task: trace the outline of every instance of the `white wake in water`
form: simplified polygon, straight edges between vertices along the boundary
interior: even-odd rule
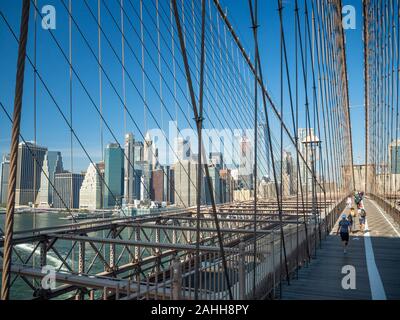
[[[59,269],[63,264],[61,260],[54,256],[49,253],[47,253],[47,264],[52,266],[56,268],[57,269]],[[14,246],[22,251],[29,253],[29,254],[34,250],[35,246],[31,244],[17,244],[19,245]],[[40,256],[40,249],[39,247],[34,251],[34,255],[36,256]],[[61,269],[63,271],[67,271],[67,270],[64,265]]]

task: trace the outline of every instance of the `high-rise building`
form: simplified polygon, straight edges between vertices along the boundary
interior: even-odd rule
[[[299,128],[298,131],[299,146],[298,147],[303,159],[299,158],[300,166],[299,165],[301,181],[304,189],[311,190],[312,174],[308,168],[312,169],[311,168],[311,149],[309,145],[305,143],[309,137],[314,137],[314,129],[312,128],[307,129],[303,128]]]
[[[0,164],[0,204],[7,204],[8,190],[9,171],[10,167],[10,156],[8,155],[4,155],[1,163]]]
[[[100,209],[102,208],[103,183],[101,175],[104,175],[104,163],[95,164],[91,163],[86,171],[85,176],[80,189],[79,200],[79,209],[93,210]]]
[[[134,144],[134,159],[135,165],[137,162],[141,162],[144,161],[144,147],[143,142],[139,141],[135,141]]]
[[[174,196],[176,205],[182,207],[194,207],[197,203],[197,198],[198,164],[191,162],[187,160],[183,160],[174,164],[174,182],[175,194]],[[205,198],[205,184],[202,180],[201,187],[201,203],[204,204],[206,199]],[[204,180],[203,175],[202,178]]]
[[[110,208],[122,204],[123,191],[124,183],[124,159],[123,152],[121,148],[118,144],[112,143],[107,146],[105,150],[105,163],[104,161],[105,166],[104,183],[105,183],[104,190],[104,208]]]
[[[138,168],[137,170],[135,167],[135,178],[134,191],[135,189],[134,196],[134,200],[140,200],[141,196],[141,187],[142,183],[141,179],[143,174],[142,170]]]
[[[164,194],[164,171],[161,169],[157,169],[152,171],[151,186],[151,200],[154,201],[161,202],[165,201]]]
[[[153,201],[162,202],[172,203],[173,201],[171,198],[171,193],[173,193],[173,189],[172,180],[173,171],[171,170],[170,166],[163,166],[158,169],[152,171],[151,186],[151,198]]]
[[[150,164],[146,161],[141,161],[143,162],[137,162],[136,164],[141,173],[140,182],[140,196],[139,200],[146,201],[151,199],[151,177],[152,177]]]
[[[283,195],[286,196],[292,195],[296,190],[297,179],[296,174],[294,168],[293,158],[291,153],[284,150],[282,160],[276,162],[276,172],[278,181],[282,180],[282,185]],[[282,167],[282,172],[280,171]]]
[[[390,166],[390,170],[391,174],[400,174],[400,140],[398,141],[393,141],[393,142],[389,144],[389,152]]]
[[[53,207],[55,208],[66,209],[65,205],[66,206],[71,209],[78,209],[79,207],[80,191],[85,175],[81,174],[76,174],[68,172],[61,173],[56,173],[54,177],[54,183],[56,191],[53,196]]]
[[[144,154],[143,161],[148,163],[150,167],[150,170],[152,170],[157,166],[158,162],[158,151],[155,147],[153,143],[152,139],[149,133],[147,133],[144,143]]]
[[[240,142],[240,160],[239,175],[244,176],[252,175],[253,171],[254,163],[254,157],[253,152],[252,143],[247,136],[243,136]]]
[[[209,169],[209,174],[211,182],[215,204],[219,204],[222,200],[221,187],[220,170],[219,165],[215,166],[210,164]],[[208,183],[205,178],[206,201],[208,205],[212,204],[211,198],[211,194]]]
[[[258,155],[260,159],[265,159],[262,166],[259,165],[257,168],[257,176],[259,181],[261,181],[263,177],[271,177],[271,166],[270,147],[268,135],[267,125],[265,124],[259,124],[258,129]]]
[[[167,184],[166,190],[167,188],[167,202],[171,203],[169,204],[174,204],[175,202],[175,175],[174,168],[172,167],[170,167],[168,171],[169,171],[169,180],[164,182]]]
[[[233,190],[234,190],[232,174],[231,175],[231,170],[227,169],[224,169],[220,170],[221,190],[221,203],[229,203],[233,201]]]
[[[221,169],[222,169],[224,165],[223,158],[223,154],[219,152],[211,152],[209,156],[210,160],[210,164],[215,166]]]
[[[51,207],[53,203],[54,185],[54,180],[55,174],[63,172],[63,164],[62,159],[61,152],[55,151],[48,151],[45,155],[42,168],[41,176],[40,189],[35,203],[41,207]]]
[[[190,141],[186,140],[181,137],[178,137],[175,142],[176,158],[177,158],[175,162],[177,162],[183,160],[191,160],[192,158],[192,153],[190,143]]]
[[[40,188],[41,176],[41,172],[45,155],[47,151],[47,148],[38,145],[32,142],[21,142],[18,147],[17,175],[16,184],[16,197],[15,201],[16,205],[27,205],[30,203],[34,204]]]
[[[126,204],[132,204],[135,199],[135,142],[134,137],[132,133],[128,133],[125,137],[125,142],[124,173],[124,196]]]

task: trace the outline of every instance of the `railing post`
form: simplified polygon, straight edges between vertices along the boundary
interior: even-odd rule
[[[137,263],[140,259],[140,248],[139,246],[135,246],[135,255],[134,253],[135,260]],[[140,233],[141,229],[140,226],[137,226],[135,229],[135,241],[140,241]]]
[[[172,299],[175,300],[180,300],[181,296],[182,278],[181,280],[182,275],[180,259],[177,257],[173,260],[172,265],[172,278],[173,276],[172,283]]]
[[[115,253],[116,248],[115,243],[111,243],[110,246],[110,266],[113,271],[115,267],[115,265],[116,251]],[[112,235],[111,233],[112,239],[114,239],[116,238],[116,230],[114,227],[112,230]]]
[[[85,242],[83,241],[79,241],[78,244],[78,272],[79,274],[83,274],[85,271]],[[79,290],[79,292],[75,297],[76,300],[83,300],[84,296],[81,290]]]
[[[274,230],[272,230],[272,243],[271,241],[272,249],[272,263],[273,281],[273,298],[275,298],[276,292],[275,290],[276,286],[276,275],[275,258],[275,239]]]
[[[245,300],[245,290],[246,286],[245,279],[245,269],[246,271],[245,262],[245,245],[242,241],[239,244],[239,299],[241,300]]]
[[[85,242],[83,241],[79,241],[78,248],[78,273],[81,274],[85,272]]]
[[[48,241],[44,240],[40,243],[40,264],[41,268],[42,268],[47,265],[47,242]]]

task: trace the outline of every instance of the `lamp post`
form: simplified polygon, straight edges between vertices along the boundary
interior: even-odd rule
[[[316,136],[310,130],[310,134],[302,141],[306,148],[309,147],[311,151],[311,160],[312,182],[312,213],[315,223],[314,236],[315,234],[315,248],[314,252],[316,257],[317,243],[317,206],[316,183],[316,178],[315,161],[314,157],[316,150],[317,147],[320,147],[321,143],[322,143],[320,139]]]

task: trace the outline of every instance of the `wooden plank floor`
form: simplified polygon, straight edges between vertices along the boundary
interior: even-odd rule
[[[299,271],[298,279],[293,279],[289,287],[286,283],[282,287],[282,299],[287,300],[368,300],[372,299],[368,265],[372,270],[371,265],[366,262],[366,248],[364,235],[359,229],[358,218],[355,225],[355,231],[351,238],[347,254],[343,253],[340,237],[332,233],[322,244],[322,248],[317,251],[317,258],[312,260],[311,264]],[[365,199],[365,206],[367,214],[368,227],[375,261],[384,290],[387,299],[400,299],[400,228],[375,202]],[[343,279],[342,268],[347,265],[354,266],[356,271],[356,290],[344,290],[341,284]],[[334,230],[336,233],[337,225]]]

